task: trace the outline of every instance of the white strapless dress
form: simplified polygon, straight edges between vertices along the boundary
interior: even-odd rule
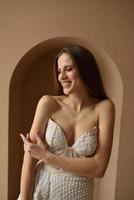
[[[33,200],[93,200],[94,180],[95,179],[91,178],[83,176],[79,176],[79,175],[62,169],[52,165],[47,165],[42,162],[38,161],[37,168],[35,180],[35,185],[33,195]],[[69,157],[84,157],[91,156],[95,153],[97,145],[97,137],[98,129],[96,126],[89,130],[83,133],[71,147],[69,147],[65,134],[61,127],[54,120],[50,119],[49,118],[48,124],[46,130],[45,138],[49,146],[49,150],[54,153],[58,155],[63,155]]]
[[[39,162],[37,169],[35,185],[35,187],[33,195],[33,200],[92,200],[93,198],[94,181],[93,178],[86,177],[84,176],[80,176],[76,174],[51,165],[43,165],[45,164]],[[95,152],[97,145],[97,137],[98,129],[96,126],[86,132],[83,133],[71,147],[69,147],[65,134],[61,127],[54,121],[51,119],[49,119],[47,127],[45,136],[51,152],[52,152],[59,155],[63,155],[69,157],[75,157],[92,156]]]

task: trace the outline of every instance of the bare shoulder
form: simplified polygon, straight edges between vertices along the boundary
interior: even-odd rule
[[[42,96],[38,103],[40,105],[42,106],[40,107],[44,107],[46,109],[47,106],[47,109],[49,109],[51,113],[58,109],[59,107],[58,103],[55,97],[50,95],[46,95]]]
[[[98,103],[96,107],[96,108],[99,113],[106,112],[111,113],[115,113],[115,106],[113,102],[111,101],[113,100],[107,99],[105,100],[103,100]]]
[[[54,99],[55,100],[53,97],[54,96],[49,95],[46,95],[42,96],[40,100],[38,101],[43,104],[46,103],[55,103]]]
[[[57,99],[58,96],[45,95],[41,97],[39,101],[39,103],[43,104],[47,104],[45,103],[52,105],[57,105],[57,101],[58,97]]]
[[[107,132],[111,133],[112,136],[114,126],[115,118],[115,108],[114,103],[109,99],[104,100],[100,101],[98,105],[97,106],[97,110],[99,118],[99,127],[101,131],[102,129],[102,132]]]

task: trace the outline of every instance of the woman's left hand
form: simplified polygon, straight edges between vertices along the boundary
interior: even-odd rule
[[[45,156],[48,150],[47,149],[47,145],[43,142],[38,134],[39,133],[35,133],[36,141],[37,141],[36,143],[32,143],[30,140],[29,134],[28,133],[26,137],[22,134],[20,134],[21,137],[23,141],[24,145],[24,150],[25,152],[29,152],[32,157],[38,160],[43,160],[43,161],[45,160]]]

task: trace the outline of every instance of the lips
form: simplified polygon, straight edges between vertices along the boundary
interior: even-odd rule
[[[67,81],[65,82],[63,82],[61,83],[63,87],[68,87],[69,86],[71,82]]]

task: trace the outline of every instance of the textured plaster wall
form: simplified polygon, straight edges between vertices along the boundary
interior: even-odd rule
[[[134,48],[134,28],[133,24],[134,18],[134,4],[133,0],[96,0],[92,1],[88,0],[76,0],[72,1],[60,0],[55,1],[51,0],[25,1],[1,1],[0,2],[0,98],[0,149],[0,200],[7,200],[8,156],[8,110],[9,88],[10,80],[14,69],[21,57],[32,47],[45,40],[51,38],[58,36],[76,36],[82,38],[91,42],[95,45],[100,47],[106,51],[110,55],[117,65],[121,75],[123,83],[124,94],[122,115],[120,139],[119,150],[119,155],[116,187],[115,200],[129,200],[134,199],[133,183],[134,177],[133,168],[134,170],[134,155],[133,142],[134,140],[133,127],[134,105],[133,107],[134,97],[133,88],[134,82],[133,78],[134,70],[133,68],[134,64],[133,56]]]

